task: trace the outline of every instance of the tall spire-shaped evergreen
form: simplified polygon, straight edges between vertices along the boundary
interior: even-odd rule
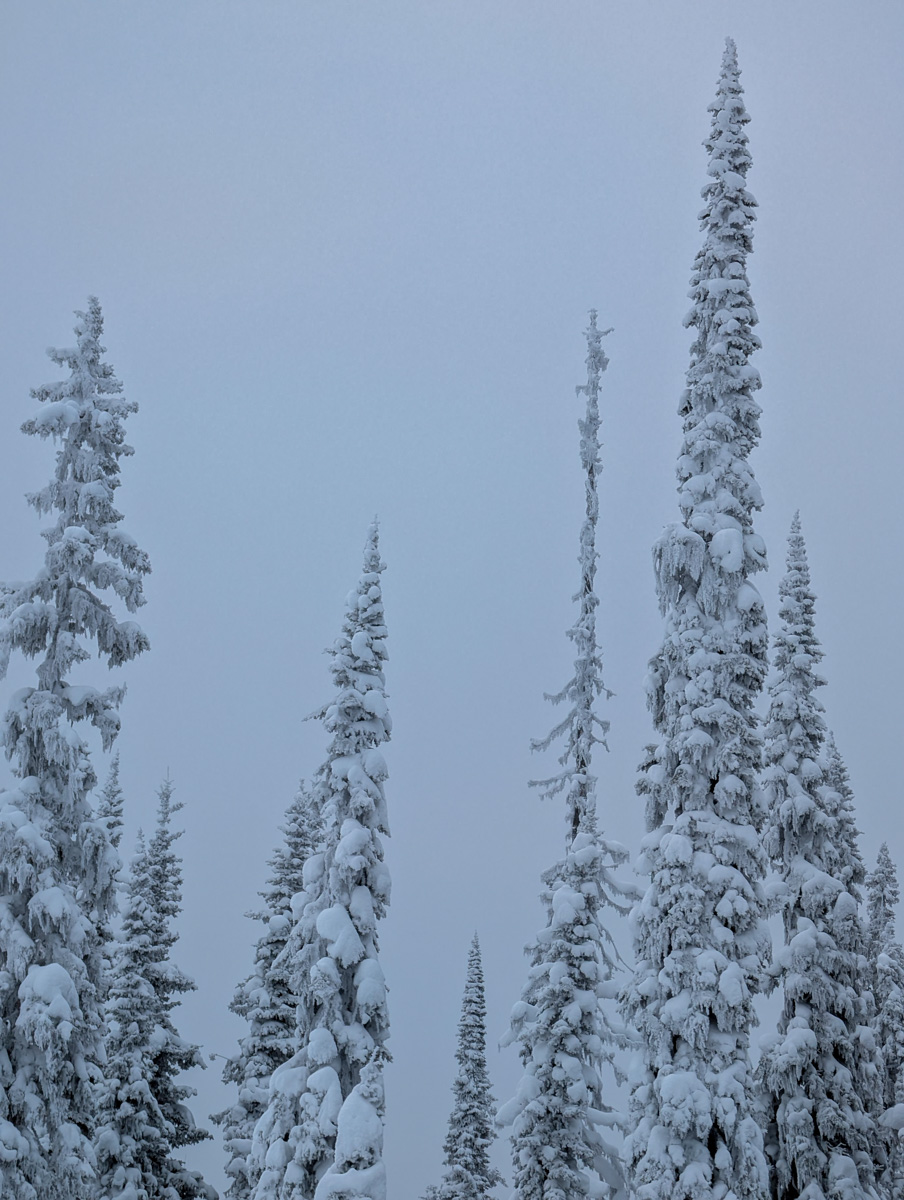
[[[487,1200],[493,1186],[504,1183],[501,1174],[490,1165],[489,1151],[495,1137],[494,1109],[486,1063],[486,1012],[483,972],[478,938],[475,932],[469,952],[466,981],[458,1030],[457,1072],[453,1087],[454,1102],[444,1146],[446,1170],[441,1184],[428,1190],[427,1200]]]
[[[645,1043],[643,1069],[632,1083],[632,1126],[625,1151],[633,1192],[641,1200],[764,1200],[769,1189],[761,1134],[754,1115],[750,1046],[754,997],[768,953],[763,884],[765,857],[760,842],[763,814],[755,783],[761,760],[761,738],[754,706],[767,670],[767,635],[762,600],[750,577],[765,566],[765,548],[753,525],[762,498],[747,457],[759,438],[758,373],[749,361],[759,345],[746,270],[756,203],[745,187],[750,160],[735,44],[727,40],[707,142],[709,180],[703,190],[703,245],[694,262],[687,325],[697,330],[680,409],[684,436],[677,467],[680,522],[668,528],[654,549],[658,593],[665,624],[663,643],[649,666],[648,699],[660,743],[649,748],[637,790],[647,797],[647,831],[639,866],[651,876],[646,894],[634,912],[637,971],[625,994],[625,1009]]]
[[[304,868],[304,891],[292,902],[296,920],[283,953],[294,968],[290,983],[297,998],[299,1051],[273,1073],[268,1105],[255,1130],[250,1169],[258,1176],[254,1200],[326,1200],[335,1195],[385,1200],[386,1186],[382,1149],[384,1103],[382,1073],[389,1027],[385,982],[379,960],[377,924],[387,910],[391,882],[383,858],[382,836],[389,832],[383,783],[389,774],[380,748],[391,734],[383,668],[387,657],[378,528],[372,524],[365,547],[363,573],[349,600],[342,634],[332,649],[333,700],[318,713],[331,737],[327,758],[314,780],[317,807],[324,825],[322,850],[309,858]]]
[[[515,1096],[499,1113],[499,1123],[511,1125],[514,1180],[517,1200],[557,1200],[562,1196],[599,1195],[601,1186],[617,1194],[623,1185],[618,1153],[602,1130],[619,1122],[606,1098],[601,1070],[608,1065],[618,1079],[613,1056],[626,1039],[619,1021],[604,1007],[615,995],[613,980],[620,959],[602,913],[607,906],[617,915],[627,914],[630,894],[612,873],[628,856],[623,847],[604,838],[597,828],[595,778],[591,772],[592,747],[601,743],[608,726],[594,711],[595,702],[605,690],[596,631],[596,532],[598,505],[600,379],[606,364],[596,312],[591,312],[587,338],[587,382],[575,390],[586,397],[585,417],[579,421],[586,513],[580,536],[581,587],[574,599],[579,605],[578,617],[568,634],[576,649],[574,674],[559,694],[547,697],[554,703],[568,702],[568,715],[533,749],[542,750],[562,738],[561,772],[539,784],[546,796],[566,795],[566,856],[543,875],[546,924],[528,950],[531,960],[529,975],[503,1044],[518,1043],[525,1071]]]
[[[775,678],[769,689],[771,701],[766,728],[766,769],[764,781],[768,810],[764,841],[782,885],[780,899],[785,939],[772,970],[773,983],[782,987],[784,1003],[777,1034],[764,1040],[759,1076],[763,1082],[769,1158],[773,1173],[773,1194],[781,1200],[838,1195],[843,1182],[852,1199],[870,1196],[873,1178],[870,1150],[874,1132],[865,1091],[876,1083],[876,1065],[870,1039],[861,1041],[869,1016],[869,977],[858,910],[863,868],[857,848],[851,801],[837,754],[826,753],[826,727],[816,689],[825,683],[816,670],[823,654],[815,633],[814,600],[799,518],[795,514],[788,543],[787,570],[780,585],[780,627],[775,639]]]

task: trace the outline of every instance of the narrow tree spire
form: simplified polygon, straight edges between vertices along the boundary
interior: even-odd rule
[[[120,763],[119,751],[115,751],[112,757],[108,774],[104,787],[100,793],[97,808],[97,818],[105,821],[111,845],[118,850],[122,837],[124,805],[123,794],[119,779]]]
[[[594,590],[597,556],[595,541],[598,507],[600,376],[606,365],[595,312],[591,312],[587,338],[587,383],[575,389],[586,398],[585,416],[579,423],[587,510],[580,537],[581,588],[573,598],[580,605],[577,620],[567,635],[576,647],[574,675],[559,694],[546,697],[554,703],[569,702],[569,712],[546,738],[531,745],[541,751],[560,738],[565,740],[560,773],[540,783],[546,796],[565,795],[568,834],[565,857],[543,874],[541,899],[546,908],[546,924],[527,951],[531,961],[529,975],[502,1045],[517,1043],[525,1070],[515,1097],[500,1109],[498,1123],[511,1126],[515,1193],[519,1200],[557,1200],[561,1196],[599,1195],[601,1186],[617,1193],[623,1186],[617,1150],[605,1137],[600,1126],[620,1124],[605,1096],[602,1072],[606,1066],[620,1079],[614,1053],[627,1041],[622,1026],[603,1005],[615,997],[613,978],[621,961],[603,917],[604,907],[625,916],[633,891],[614,877],[614,870],[628,859],[624,847],[603,837],[597,827],[596,780],[590,769],[593,745],[602,744],[608,725],[593,712],[596,699],[605,691],[595,623],[598,600]]]
[[[293,900],[295,921],[282,957],[292,964],[291,984],[298,998],[298,1052],[272,1075],[268,1107],[256,1126],[251,1166],[258,1175],[254,1200],[327,1200],[334,1195],[385,1200],[385,1169],[382,1161],[383,1103],[382,1073],[389,1030],[386,987],[378,956],[378,923],[389,905],[390,879],[383,861],[382,836],[389,832],[383,783],[389,774],[380,748],[391,732],[383,669],[387,656],[377,522],[368,531],[362,576],[348,599],[342,634],[331,649],[334,699],[317,713],[331,737],[326,761],[313,780],[317,804],[324,826],[322,849],[308,859],[304,869],[304,891]]]
[[[625,1152],[632,1188],[639,1200],[764,1200],[769,1191],[761,1134],[754,1115],[749,1036],[756,1019],[752,1003],[769,950],[763,887],[765,857],[759,841],[763,815],[757,791],[762,742],[754,706],[767,670],[767,636],[762,600],[750,577],[765,566],[765,548],[753,525],[762,498],[747,457],[759,439],[759,408],[753,397],[761,382],[749,359],[759,345],[746,270],[756,203],[745,186],[750,159],[735,44],[727,41],[712,113],[701,225],[705,237],[693,267],[687,325],[696,330],[682,401],[683,440],[677,466],[680,523],[667,528],[654,550],[658,594],[666,628],[661,648],[650,663],[647,697],[660,743],[648,748],[637,790],[647,798],[647,831],[637,869],[651,875],[646,894],[634,912],[637,971],[625,994],[625,1010],[644,1041],[643,1069],[633,1081],[631,1126]]]
[[[268,1105],[270,1081],[276,1069],[291,1058],[299,1049],[296,1011],[300,1000],[291,983],[296,964],[284,953],[293,924],[291,899],[303,890],[303,869],[309,857],[321,846],[322,826],[315,793],[302,781],[282,825],[283,840],[270,859],[271,876],[261,896],[265,903],[263,910],[249,914],[265,926],[255,945],[253,972],[238,985],[229,1009],[247,1022],[247,1032],[240,1040],[238,1050],[227,1062],[223,1072],[224,1083],[236,1085],[237,1095],[231,1107],[212,1117],[222,1128],[230,1184],[225,1195],[231,1200],[250,1200],[260,1173],[251,1157],[254,1127]]]
[[[874,1127],[868,1110],[879,1077],[868,1026],[872,1001],[858,908],[864,873],[856,841],[851,794],[843,766],[834,746],[827,752],[823,707],[814,693],[824,682],[816,669],[823,655],[815,631],[815,602],[799,518],[795,515],[788,540],[787,569],[780,585],[780,626],[775,638],[774,670],[766,729],[766,770],[763,776],[769,813],[763,839],[781,883],[780,901],[785,939],[771,972],[772,985],[782,987],[784,1003],[777,1034],[765,1039],[758,1075],[763,1084],[774,1194],[782,1200],[836,1195],[843,1179],[852,1198],[872,1196]]]
[[[440,1184],[427,1190],[427,1200],[486,1200],[493,1186],[504,1183],[502,1175],[490,1165],[489,1150],[495,1138],[493,1101],[486,1064],[486,1012],[483,971],[478,937],[475,933],[469,950],[466,981],[459,1024],[456,1057],[458,1069],[453,1086],[453,1105],[444,1146],[446,1171]]]
[[[601,344],[607,331],[598,330],[596,310],[591,310],[589,326],[585,334],[587,341],[587,382],[576,387],[576,395],[586,397],[586,415],[579,420],[581,464],[585,483],[585,519],[580,532],[581,587],[572,599],[580,606],[577,619],[567,633],[576,650],[573,675],[560,692],[546,696],[556,706],[566,700],[570,706],[567,715],[545,738],[531,741],[532,750],[542,751],[561,738],[566,741],[559,762],[564,769],[553,777],[532,784],[542,788],[544,797],[552,797],[567,789],[567,816],[571,839],[576,836],[583,816],[596,812],[595,781],[590,772],[593,744],[604,745],[609,723],[595,714],[594,705],[602,694],[611,696],[603,681],[601,655],[596,636],[596,613],[599,603],[595,590],[597,563],[596,534],[599,512],[597,481],[601,466],[599,433],[601,424],[599,406],[601,375],[609,363]]]

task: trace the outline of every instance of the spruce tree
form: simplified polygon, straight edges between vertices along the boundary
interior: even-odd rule
[[[493,1186],[504,1183],[502,1175],[490,1165],[489,1152],[495,1137],[494,1109],[486,1063],[486,1012],[483,972],[478,938],[475,932],[469,952],[465,987],[458,1030],[457,1072],[453,1087],[454,1102],[444,1146],[446,1171],[440,1184],[427,1190],[427,1200],[486,1200]]]
[[[391,725],[385,694],[386,630],[383,609],[378,531],[375,523],[367,536],[362,577],[349,598],[342,634],[331,650],[335,698],[318,713],[331,737],[327,758],[314,780],[314,791],[324,827],[322,848],[304,866],[304,892],[293,901],[296,918],[284,953],[294,968],[290,983],[298,999],[298,1052],[272,1075],[268,1105],[255,1130],[251,1167],[259,1174],[254,1200],[328,1200],[332,1195],[385,1200],[386,1188],[382,1152],[384,1100],[382,1074],[389,1028],[385,983],[379,960],[377,924],[388,906],[390,885],[380,837],[389,831],[383,785],[388,773],[380,747],[390,737]]]
[[[292,924],[291,898],[303,889],[303,865],[319,846],[323,828],[313,792],[302,783],[286,814],[283,844],[277,848],[270,862],[272,873],[266,889],[260,893],[266,908],[250,915],[265,925],[256,945],[253,973],[238,985],[230,1009],[248,1023],[248,1033],[240,1040],[238,1052],[228,1060],[223,1072],[224,1082],[237,1086],[237,1102],[213,1118],[222,1126],[230,1185],[226,1194],[232,1200],[250,1200],[258,1177],[250,1157],[254,1127],[267,1107],[270,1078],[276,1069],[294,1055],[299,1048],[296,1034],[298,998],[292,988],[293,963],[284,952]]]
[[[96,1108],[102,1091],[103,1023],[101,1008],[104,928],[111,914],[118,861],[105,819],[96,819],[88,796],[97,781],[86,744],[72,726],[87,720],[108,750],[119,729],[118,710],[125,688],[75,685],[68,677],[97,651],[111,667],[123,665],[149,646],[136,622],[119,619],[112,605],[118,602],[131,614],[144,603],[142,583],[150,568],[147,557],[120,527],[122,516],[114,506],[122,459],[133,452],[125,440],[124,421],[138,407],[125,399],[112,367],[103,361],[101,308],[93,297],[85,313],[77,313],[75,348],[48,351],[53,362],[70,370],[69,379],[35,389],[40,411],[22,426],[23,432],[57,442],[56,468],[49,485],[27,498],[39,514],[56,514],[56,522],[42,532],[47,544],[43,566],[32,581],[3,589],[0,604],[0,676],[5,675],[12,649],[38,661],[36,686],[15,692],[4,720],[4,745],[16,783],[0,800],[0,1194],[15,1200],[70,1200],[95,1194],[93,1136]]]
[[[599,450],[599,396],[601,375],[607,364],[595,312],[591,312],[587,338],[587,383],[576,390],[587,398],[585,416],[579,421],[581,464],[584,472],[586,512],[580,535],[581,586],[574,599],[579,605],[578,617],[567,635],[575,647],[574,674],[559,694],[547,697],[554,703],[568,703],[567,716],[533,749],[542,750],[564,738],[560,773],[538,783],[546,797],[564,795],[566,811],[566,856],[543,875],[546,924],[528,950],[532,966],[503,1044],[517,1043],[525,1071],[514,1098],[499,1111],[499,1123],[511,1126],[514,1183],[518,1200],[550,1200],[600,1194],[601,1184],[615,1194],[623,1188],[618,1152],[602,1131],[620,1122],[605,1095],[602,1071],[608,1066],[618,1078],[614,1055],[625,1042],[624,1030],[604,1004],[614,998],[618,955],[603,916],[605,907],[620,915],[628,913],[628,890],[614,878],[613,871],[628,858],[623,847],[604,838],[597,826],[596,780],[590,769],[593,746],[604,743],[608,725],[593,710],[605,688],[596,630],[596,592]]]
[[[868,1021],[871,999],[858,906],[863,873],[853,821],[852,799],[840,755],[826,749],[826,725],[816,691],[825,682],[816,670],[823,654],[815,633],[814,598],[799,517],[795,515],[788,544],[787,571],[780,585],[780,627],[775,639],[774,671],[766,729],[766,769],[763,777],[769,813],[763,839],[779,878],[785,940],[771,973],[771,985],[782,987],[783,1007],[776,1036],[765,1039],[758,1074],[763,1087],[773,1194],[779,1200],[843,1196],[856,1200],[872,1195],[873,1172],[870,1149],[874,1134],[866,1093],[876,1082],[876,1062]]]
[[[120,760],[118,750],[112,757],[107,779],[99,795],[97,807],[97,817],[106,823],[109,840],[114,849],[118,850],[122,837],[124,806],[123,794],[119,778]]]
[[[188,1170],[176,1152],[210,1137],[209,1132],[197,1126],[186,1101],[196,1094],[194,1087],[178,1081],[180,1074],[192,1068],[206,1066],[199,1046],[185,1041],[178,1032],[173,1017],[174,1010],[181,1004],[181,996],[196,989],[196,983],[172,961],[171,954],[178,940],[175,923],[182,909],[182,861],[173,848],[183,832],[172,830],[172,818],[184,805],[172,801],[174,783],[168,777],[159,788],[157,824],[147,848],[147,899],[153,939],[153,951],[147,971],[154,998],[155,1028],[151,1047],[149,1088],[168,1126],[171,1153],[164,1166],[162,1183],[184,1199],[215,1195],[196,1172]]]
[[[651,877],[644,898],[634,911],[636,973],[624,996],[625,1011],[643,1038],[643,1064],[633,1081],[626,1163],[637,1200],[763,1200],[769,1190],[762,1135],[754,1115],[750,1039],[755,1020],[753,1001],[769,951],[763,883],[766,862],[760,839],[763,811],[756,787],[763,745],[755,706],[767,670],[767,636],[762,600],[750,577],[765,566],[765,548],[753,525],[763,500],[747,457],[758,442],[760,410],[753,397],[761,382],[749,359],[759,345],[746,270],[756,203],[745,187],[750,158],[735,45],[727,40],[707,142],[709,181],[703,189],[703,245],[695,260],[686,324],[697,330],[679,412],[683,419],[683,440],[677,467],[680,522],[667,528],[654,550],[657,588],[665,625],[663,644],[649,666],[648,701],[660,742],[648,748],[637,790],[647,798],[647,832],[638,866]]]
[[[876,869],[867,877],[869,950],[873,968],[873,983],[876,1005],[874,1024],[876,1039],[882,1058],[882,1084],[879,1098],[880,1120],[886,1164],[879,1181],[879,1193],[891,1200],[904,1196],[904,1150],[895,1121],[888,1127],[882,1118],[898,1105],[897,1117],[904,1123],[904,950],[896,937],[895,910],[899,900],[899,887],[896,869],[889,853],[887,844],[883,842],[879,852]]]
[[[151,1088],[154,1037],[157,1027],[157,998],[151,979],[157,954],[155,939],[158,923],[149,903],[150,889],[148,852],[141,832],[126,889],[126,900],[120,938],[115,947],[106,1012],[108,1029],[107,1050],[107,1090],[101,1109],[97,1141],[98,1195],[102,1200],[134,1200],[165,1195],[164,1185],[168,1175],[167,1165],[172,1151],[170,1127]]]

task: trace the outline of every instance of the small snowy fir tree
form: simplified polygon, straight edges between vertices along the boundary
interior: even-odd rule
[[[458,1047],[456,1053],[458,1070],[453,1086],[454,1102],[444,1146],[446,1171],[440,1184],[427,1190],[427,1200],[487,1200],[493,1186],[504,1183],[502,1175],[490,1165],[489,1151],[495,1137],[494,1109],[486,1063],[486,1012],[483,972],[478,938],[476,932],[469,951],[466,981],[458,1030]]]
[[[171,961],[171,953],[178,940],[175,924],[182,907],[182,861],[173,848],[183,832],[172,830],[172,818],[184,805],[172,801],[174,783],[168,777],[159,788],[157,826],[147,848],[147,902],[151,917],[154,942],[153,954],[146,971],[154,996],[156,1026],[152,1038],[149,1088],[169,1128],[170,1145],[173,1152],[212,1136],[196,1124],[186,1101],[196,1093],[193,1087],[176,1081],[182,1073],[192,1068],[206,1066],[199,1046],[187,1042],[178,1034],[172,1015],[185,993],[196,990],[195,982]],[[162,1184],[183,1200],[213,1197],[217,1194],[173,1153],[166,1162]]]
[[[872,961],[876,1008],[874,1026],[883,1066],[880,1100],[879,1128],[883,1131],[887,1163],[877,1186],[881,1195],[889,1200],[897,1200],[904,1195],[904,1150],[899,1131],[904,1125],[904,950],[896,938],[895,911],[900,896],[897,873],[885,842],[879,852],[876,868],[867,878],[869,926],[869,950]]]
[[[380,836],[389,832],[383,784],[388,771],[380,748],[391,731],[383,669],[387,656],[377,524],[372,525],[364,551],[364,569],[356,590],[350,594],[343,632],[331,651],[335,699],[318,713],[331,737],[328,755],[313,784],[324,827],[322,848],[304,866],[304,891],[293,900],[295,920],[284,954],[292,966],[291,986],[298,997],[298,1052],[272,1076],[268,1105],[255,1130],[251,1167],[259,1174],[254,1200],[328,1200],[333,1197],[385,1200],[386,1186],[382,1150],[384,1104],[382,1074],[389,1028],[385,983],[378,956],[377,924],[389,902],[390,883]]]
[[[119,779],[120,761],[118,750],[112,758],[107,780],[99,795],[97,807],[97,819],[105,822],[111,846],[118,850],[122,837],[124,807],[123,794]]]
[[[780,585],[780,627],[775,639],[775,677],[769,689],[764,782],[769,813],[763,839],[781,883],[778,895],[784,926],[784,944],[771,971],[771,983],[782,988],[784,1002],[776,1036],[765,1039],[758,1075],[762,1083],[773,1194],[781,1200],[845,1197],[856,1200],[872,1195],[872,1168],[869,1151],[872,1128],[859,1088],[875,1065],[871,1035],[864,1028],[867,1009],[859,993],[866,979],[856,887],[863,879],[849,799],[834,787],[841,777],[825,749],[826,727],[816,689],[825,683],[816,670],[823,654],[815,633],[813,594],[799,517],[795,515],[788,544],[787,571]]]
[[[133,452],[125,441],[124,421],[138,407],[121,396],[122,386],[102,356],[102,313],[93,297],[86,313],[77,313],[76,348],[48,352],[55,363],[69,368],[69,379],[34,391],[41,410],[22,426],[24,432],[57,442],[56,470],[48,486],[27,498],[39,514],[57,514],[55,523],[43,532],[47,545],[43,567],[32,581],[3,589],[0,610],[0,676],[5,675],[12,649],[38,661],[37,686],[15,692],[4,721],[4,744],[17,784],[0,795],[0,1194],[13,1200],[71,1200],[96,1193],[92,1136],[98,1097],[102,1093],[103,1025],[101,1009],[104,927],[111,915],[118,858],[111,844],[107,818],[96,820],[88,796],[96,781],[86,745],[72,726],[82,720],[95,727],[106,750],[118,732],[123,685],[102,689],[71,684],[68,675],[98,652],[115,668],[147,648],[147,639],[134,621],[118,619],[109,601],[115,598],[131,613],[144,603],[141,585],[150,565],[146,556],[120,527],[122,517],[113,504],[122,458]]]
[[[647,828],[637,869],[650,874],[650,885],[633,914],[637,967],[624,997],[625,1011],[644,1040],[643,1063],[631,1083],[632,1131],[625,1148],[632,1191],[639,1200],[762,1200],[769,1192],[763,1138],[754,1115],[750,1039],[756,1021],[753,1000],[769,951],[763,883],[766,863],[760,840],[763,812],[756,782],[763,748],[754,706],[767,670],[767,635],[762,600],[750,577],[765,566],[765,550],[752,522],[763,501],[747,458],[759,439],[759,408],[753,397],[761,381],[749,358],[759,345],[746,271],[756,203],[745,187],[750,158],[735,45],[727,41],[707,142],[709,181],[703,190],[703,246],[695,261],[686,324],[697,329],[680,409],[684,436],[677,469],[681,522],[667,529],[655,549],[658,594],[666,628],[661,648],[650,664],[648,701],[660,741],[648,749],[637,790],[647,798]]]
[[[567,831],[565,857],[543,875],[546,924],[527,951],[531,962],[529,976],[502,1044],[518,1044],[525,1071],[514,1098],[500,1109],[498,1123],[511,1127],[515,1194],[519,1200],[549,1200],[622,1193],[624,1187],[617,1150],[604,1133],[605,1127],[618,1127],[619,1119],[604,1095],[603,1068],[609,1066],[618,1079],[614,1055],[625,1042],[624,1029],[605,1004],[617,995],[613,980],[620,960],[602,914],[608,906],[617,916],[628,913],[630,890],[615,879],[613,871],[628,858],[623,847],[604,838],[597,828],[596,781],[590,770],[593,745],[602,743],[609,726],[594,713],[595,702],[605,690],[596,633],[596,533],[598,505],[600,377],[607,364],[594,311],[586,336],[588,381],[576,391],[586,397],[586,413],[579,422],[581,461],[585,478],[586,515],[580,533],[581,588],[574,598],[579,605],[577,620],[567,634],[575,648],[574,675],[561,692],[548,698],[554,703],[568,703],[567,716],[533,749],[542,750],[561,737],[564,741],[560,773],[539,783],[545,796],[565,795]]]
[[[136,1200],[165,1195],[163,1188],[171,1151],[170,1128],[150,1087],[153,1070],[153,1045],[157,1022],[157,1004],[151,976],[158,955],[155,939],[159,923],[149,904],[150,888],[148,854],[141,833],[129,878],[120,939],[116,945],[106,1010],[108,1033],[107,1091],[101,1111],[97,1147],[99,1186],[97,1195],[104,1200]]]
[[[248,1032],[240,1041],[238,1052],[228,1061],[223,1073],[225,1083],[235,1085],[238,1092],[235,1104],[214,1118],[222,1127],[230,1185],[226,1194],[232,1200],[250,1200],[260,1172],[255,1172],[250,1156],[254,1128],[267,1106],[270,1080],[275,1070],[295,1054],[299,1047],[296,1031],[298,998],[291,987],[292,963],[284,951],[292,923],[291,897],[303,890],[303,865],[319,846],[322,835],[322,825],[314,793],[302,783],[286,814],[283,843],[275,852],[269,863],[273,872],[267,888],[261,893],[266,908],[249,915],[265,924],[256,946],[253,973],[237,987],[230,1009],[248,1023]]]

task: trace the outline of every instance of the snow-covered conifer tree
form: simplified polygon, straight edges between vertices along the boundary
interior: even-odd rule
[[[248,1033],[240,1039],[238,1052],[228,1061],[223,1073],[224,1082],[235,1085],[238,1092],[235,1104],[214,1118],[221,1126],[228,1160],[226,1171],[232,1181],[226,1194],[233,1200],[250,1200],[259,1174],[249,1160],[254,1128],[267,1106],[270,1080],[275,1070],[298,1051],[296,1008],[299,1001],[290,984],[294,966],[284,951],[292,924],[291,898],[303,889],[303,865],[319,845],[323,828],[314,793],[302,783],[286,814],[283,844],[277,848],[270,862],[272,873],[266,889],[261,894],[266,908],[249,915],[265,924],[257,943],[252,974],[238,985],[230,1009],[248,1023]]]
[[[546,1200],[601,1195],[601,1186],[615,1196],[624,1188],[618,1154],[603,1129],[620,1123],[604,1093],[603,1067],[615,1069],[614,1052],[625,1043],[624,1029],[604,1003],[614,999],[618,955],[603,916],[606,906],[619,916],[628,913],[630,889],[616,880],[612,872],[628,858],[623,847],[604,838],[597,827],[596,780],[591,771],[592,746],[603,743],[608,726],[593,709],[604,688],[596,628],[596,530],[598,515],[600,377],[607,364],[594,311],[586,334],[588,381],[576,390],[586,397],[586,413],[579,422],[581,462],[585,479],[586,515],[580,533],[581,586],[574,598],[579,605],[578,617],[567,635],[575,647],[574,674],[560,693],[547,697],[554,703],[568,703],[568,713],[546,739],[532,744],[539,751],[564,738],[560,773],[539,783],[545,796],[565,795],[567,831],[565,857],[543,875],[546,924],[528,950],[532,966],[503,1044],[517,1043],[525,1071],[514,1098],[499,1110],[499,1124],[511,1125],[515,1193],[519,1200]]]
[[[101,1079],[103,1024],[101,1006],[104,925],[111,913],[118,862],[105,819],[96,820],[88,796],[96,781],[86,745],[73,727],[79,720],[91,723],[108,749],[118,732],[123,685],[100,689],[70,682],[70,672],[88,661],[94,648],[114,668],[147,648],[147,638],[132,620],[119,620],[111,604],[117,600],[131,613],[144,603],[141,582],[150,568],[147,557],[120,527],[121,516],[114,506],[121,459],[133,452],[125,440],[124,421],[138,406],[122,398],[122,385],[102,356],[102,313],[93,297],[86,313],[77,313],[76,348],[48,352],[53,362],[70,370],[69,379],[34,390],[41,410],[23,425],[23,432],[57,442],[56,469],[49,485],[27,498],[39,514],[56,513],[55,523],[42,532],[47,544],[43,566],[32,581],[3,589],[0,610],[0,675],[5,675],[12,649],[38,661],[36,686],[15,692],[4,721],[4,744],[17,784],[0,796],[0,1195],[18,1200],[70,1200],[95,1194],[93,1132]]]
[[[885,1134],[887,1163],[878,1184],[881,1195],[891,1200],[904,1196],[904,1147],[894,1122],[891,1129],[883,1129],[882,1116],[899,1105],[898,1117],[904,1124],[904,950],[895,937],[895,910],[900,897],[897,873],[886,843],[882,842],[875,869],[867,878],[870,956],[873,964],[874,990],[876,1006],[874,1025],[878,1046],[882,1056],[882,1085],[880,1099],[880,1127]]]
[[[782,988],[784,1002],[777,1035],[765,1039],[759,1071],[768,1128],[767,1149],[773,1174],[773,1194],[781,1200],[842,1196],[858,1200],[872,1195],[873,1170],[869,1151],[874,1132],[862,1088],[876,1083],[873,1039],[867,1027],[869,974],[863,952],[857,886],[864,881],[850,801],[834,784],[843,783],[838,759],[825,752],[826,727],[816,689],[824,683],[816,669],[822,657],[814,622],[814,599],[799,518],[795,515],[788,544],[787,571],[780,585],[780,627],[775,639],[775,677],[769,689],[764,782],[769,811],[763,838],[782,885],[779,894],[785,937],[771,973],[773,983]]]
[[[490,1165],[489,1151],[495,1137],[494,1122],[494,1107],[486,1064],[486,1011],[483,972],[478,938],[475,932],[469,952],[465,987],[459,1024],[456,1057],[458,1069],[453,1086],[454,1100],[444,1147],[446,1171],[440,1184],[427,1190],[427,1200],[486,1200],[493,1186],[504,1182],[500,1173]]]
[[[377,524],[372,525],[365,548],[363,574],[349,601],[342,634],[331,651],[335,698],[318,713],[331,737],[328,755],[313,784],[324,827],[322,848],[304,866],[304,891],[292,901],[296,919],[284,953],[294,968],[290,983],[298,999],[298,1053],[273,1073],[267,1109],[255,1129],[251,1168],[259,1173],[254,1200],[328,1200],[334,1196],[386,1200],[385,1171],[382,1160],[383,1110],[382,1072],[389,1029],[385,983],[378,956],[377,922],[385,913],[391,888],[380,837],[389,831],[383,785],[388,773],[380,747],[391,731],[383,668],[387,656]]]
[[[156,1024],[152,1039],[149,1087],[168,1125],[170,1145],[173,1152],[211,1137],[207,1131],[197,1126],[186,1102],[195,1092],[194,1087],[176,1081],[182,1073],[194,1067],[206,1066],[199,1046],[186,1042],[176,1029],[172,1014],[186,992],[197,990],[194,981],[171,961],[171,954],[179,936],[174,926],[182,907],[182,861],[173,848],[183,832],[172,830],[172,818],[184,805],[172,801],[174,783],[168,777],[159,788],[157,826],[147,848],[147,902],[152,924],[153,952],[146,971],[154,996]],[[174,1152],[167,1161],[163,1183],[183,1199],[215,1195],[196,1172],[188,1170]]]
[[[171,1150],[170,1129],[149,1084],[153,1073],[153,1040],[157,1025],[157,1003],[151,977],[157,951],[155,940],[158,922],[149,905],[150,888],[148,853],[141,833],[128,881],[121,936],[115,947],[106,1012],[108,1029],[106,1078],[107,1090],[101,1106],[97,1139],[98,1195],[103,1200],[133,1200],[162,1195]]]
[[[122,837],[124,807],[123,794],[119,779],[120,761],[118,750],[112,758],[106,782],[99,795],[97,807],[97,819],[105,821],[111,846],[118,850]]]
[[[655,548],[657,588],[665,625],[663,644],[649,666],[648,699],[660,743],[649,747],[637,790],[647,797],[647,833],[638,866],[651,880],[634,912],[636,973],[625,993],[625,1010],[644,1040],[643,1067],[632,1082],[631,1133],[625,1148],[630,1181],[637,1200],[762,1200],[769,1192],[762,1137],[755,1118],[749,1044],[755,1018],[753,999],[769,950],[763,884],[766,861],[759,839],[763,816],[756,783],[762,743],[754,706],[767,670],[767,636],[762,600],[750,577],[765,566],[765,548],[753,525],[762,498],[747,457],[759,439],[758,374],[749,359],[759,345],[746,270],[756,203],[745,187],[750,161],[745,130],[747,121],[734,42],[727,40],[707,142],[709,181],[703,189],[703,245],[694,262],[687,324],[696,330],[682,403],[683,441],[677,467],[680,522],[668,528]]]

